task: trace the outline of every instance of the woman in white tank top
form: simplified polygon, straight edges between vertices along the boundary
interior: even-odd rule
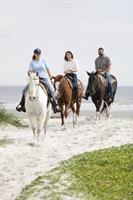
[[[72,80],[73,88],[74,86],[74,90],[75,92],[78,88],[77,77],[77,73],[78,69],[79,69],[77,60],[75,60],[72,52],[71,51],[67,51],[66,53],[65,51],[64,62],[64,74],[69,78]]]

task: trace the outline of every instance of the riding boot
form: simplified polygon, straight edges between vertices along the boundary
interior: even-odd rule
[[[50,101],[52,105],[53,112],[56,113],[61,111],[59,110],[61,109],[57,108],[57,104],[55,98],[51,97],[51,101]]]
[[[17,111],[22,112],[20,111],[26,112],[25,105],[25,96],[24,93],[19,104],[16,108]]]
[[[89,90],[87,89],[84,96],[82,97],[86,100],[88,100],[89,95],[90,97]]]
[[[78,93],[78,88],[75,88],[74,91],[74,97],[76,100],[77,102],[79,100]]]

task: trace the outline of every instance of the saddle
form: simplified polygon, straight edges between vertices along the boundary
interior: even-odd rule
[[[103,73],[103,75],[101,74],[99,74],[99,77],[104,85],[105,85],[106,88],[108,88],[108,81],[105,77]],[[111,82],[112,84],[116,81],[111,74]]]
[[[65,76],[65,78],[69,84],[72,90],[74,88],[72,80],[72,78],[68,76]],[[78,84],[78,89],[80,85],[80,80],[78,78],[77,80]]]
[[[43,90],[46,95],[49,96],[50,95],[47,87],[44,83],[44,82],[40,80],[40,84],[39,84]]]
[[[46,94],[48,98],[47,103],[47,108],[49,103],[49,102],[53,101],[51,99],[51,95],[48,90],[47,86],[45,85],[43,81],[40,80],[40,84],[39,84],[43,90],[45,94]]]

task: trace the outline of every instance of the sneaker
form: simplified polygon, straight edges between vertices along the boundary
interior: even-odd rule
[[[20,103],[16,108],[17,111],[19,112],[23,111],[21,112],[26,112],[26,111],[25,107],[22,107]]]
[[[54,113],[58,113],[61,112],[60,108],[55,107],[53,110]]]
[[[17,111],[20,112],[22,111],[22,106],[19,104],[16,108]]]

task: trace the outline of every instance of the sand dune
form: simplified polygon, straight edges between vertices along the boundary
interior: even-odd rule
[[[93,150],[130,143],[133,143],[133,119],[126,119],[115,117],[109,120],[101,120],[97,125],[94,119],[94,115],[84,116],[79,117],[78,124],[77,128],[73,128],[71,122],[73,120],[69,117],[67,130],[62,131],[60,125],[60,119],[51,119],[45,139],[41,141],[40,145],[34,145],[32,138],[32,133],[30,128],[22,129],[15,128],[11,127],[0,127],[0,138],[6,136],[11,139],[11,143],[0,149],[0,194],[1,200],[14,200],[24,186],[31,182],[35,178],[40,175],[45,171],[49,170],[54,167],[57,166],[60,161],[68,159],[74,155]]]

